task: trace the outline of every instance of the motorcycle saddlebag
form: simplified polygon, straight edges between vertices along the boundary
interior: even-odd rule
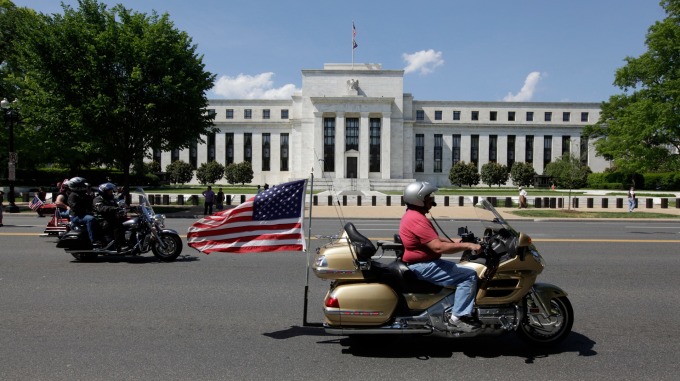
[[[397,293],[390,287],[381,283],[354,283],[339,286],[328,292],[324,305],[325,322],[332,326],[353,326],[380,325],[390,320],[398,301]]]
[[[91,245],[87,232],[80,230],[72,230],[62,235],[57,243],[57,248],[69,249],[74,250],[84,250],[91,249]]]

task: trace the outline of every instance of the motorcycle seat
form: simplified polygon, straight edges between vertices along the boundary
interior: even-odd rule
[[[349,221],[344,227],[345,232],[346,232],[349,239],[351,245],[358,260],[364,261],[369,259],[376,253],[377,249],[369,239],[360,233],[358,231],[354,225]]]
[[[416,275],[408,268],[406,264],[399,260],[397,260],[390,263],[387,267],[389,272],[396,278],[401,289],[399,291],[402,293],[422,293],[426,294],[437,293],[441,291],[443,287],[423,280],[418,279]]]

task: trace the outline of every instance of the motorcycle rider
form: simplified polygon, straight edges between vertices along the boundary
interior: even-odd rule
[[[111,183],[103,183],[98,188],[98,196],[95,197],[93,201],[93,210],[104,219],[105,223],[104,230],[109,230],[113,232],[116,248],[119,253],[127,248],[123,247],[124,244],[123,229],[122,223],[124,217],[120,215],[122,210],[114,196],[114,192],[117,187]]]
[[[92,213],[92,198],[88,191],[88,185],[85,178],[79,177],[74,177],[66,182],[66,186],[70,189],[70,193],[68,197],[68,203],[71,222],[76,225],[81,224],[85,226],[90,240],[93,246],[98,247],[103,243],[96,240],[96,227],[97,223]]]
[[[452,312],[448,324],[455,329],[465,331],[471,331],[480,327],[479,322],[471,316],[474,304],[477,280],[476,271],[460,266],[453,262],[441,259],[442,254],[451,254],[467,250],[477,251],[481,249],[480,245],[476,243],[444,240],[440,238],[431,222],[427,219],[426,215],[432,207],[436,205],[433,194],[439,189],[427,182],[417,181],[406,186],[403,197],[407,206],[407,210],[401,220],[399,232],[405,251],[402,259],[418,278],[445,287],[456,287]]]

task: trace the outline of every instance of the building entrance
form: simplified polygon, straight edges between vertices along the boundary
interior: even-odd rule
[[[357,157],[347,157],[346,168],[346,178],[357,178]]]

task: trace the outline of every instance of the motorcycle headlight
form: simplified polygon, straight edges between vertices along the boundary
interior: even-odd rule
[[[154,220],[159,226],[164,227],[165,217],[165,215],[155,215],[154,218]]]

